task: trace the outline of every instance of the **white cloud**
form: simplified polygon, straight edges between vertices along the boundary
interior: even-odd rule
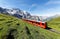
[[[33,4],[29,7],[29,11],[30,10],[35,7],[37,7],[37,4]]]
[[[60,0],[52,0],[48,1],[45,5],[54,4],[60,4]]]
[[[33,4],[30,6],[34,7],[38,5],[37,4]]]
[[[60,15],[60,12],[49,12],[51,13],[47,12],[49,13],[45,13],[43,14],[39,13],[37,14],[38,13],[34,14],[31,15],[43,16],[49,16],[47,17],[52,16],[53,16],[57,14]]]
[[[34,16],[35,15],[42,16],[52,16],[58,14],[60,14],[60,6],[52,8],[51,8],[40,10],[42,9],[37,9],[33,11]]]

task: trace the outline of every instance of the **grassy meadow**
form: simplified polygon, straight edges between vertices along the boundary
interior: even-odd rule
[[[40,27],[34,26],[20,19],[16,18],[15,17],[2,14],[0,14],[0,39],[60,39],[60,34],[55,33],[41,28]],[[51,23],[52,25],[50,26],[51,27],[53,28],[56,29],[53,27],[52,26],[53,25],[52,23],[54,22],[54,20],[47,25],[50,25]],[[59,26],[60,24],[58,24],[58,27],[56,26],[57,24],[55,24],[57,30],[58,29],[59,31]],[[57,21],[59,22],[58,19]]]

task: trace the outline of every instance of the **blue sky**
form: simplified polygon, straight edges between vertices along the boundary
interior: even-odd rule
[[[0,0],[0,7],[9,8],[20,8],[22,10],[30,12],[32,15],[45,16],[51,16],[56,14],[60,14],[60,0]]]

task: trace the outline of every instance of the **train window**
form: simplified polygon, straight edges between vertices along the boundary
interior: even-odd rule
[[[40,25],[39,24],[41,23],[36,22],[36,24]]]
[[[39,25],[41,24],[39,23],[38,23]]]
[[[44,25],[44,23],[41,24]]]

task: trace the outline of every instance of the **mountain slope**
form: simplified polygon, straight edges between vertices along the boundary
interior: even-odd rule
[[[0,7],[0,13],[11,15],[16,16],[14,17],[21,18],[27,18],[31,16],[30,13],[27,12],[19,9],[20,8],[13,8],[9,9]],[[17,15],[18,15],[18,16],[17,17]],[[22,16],[23,17],[21,17],[21,16]]]
[[[48,22],[48,26],[52,28],[58,30],[56,31],[60,31],[60,17],[55,17],[57,18],[54,18],[49,21]]]
[[[39,16],[33,15],[35,16],[32,15],[28,12],[21,10],[18,8],[13,8],[9,9],[0,7],[0,13],[6,14],[14,16],[18,18],[22,18],[31,19],[38,21],[43,20],[47,18],[47,16]]]
[[[46,30],[36,26],[30,25],[32,24],[27,23],[20,19],[10,16],[2,14],[0,14],[0,39],[60,39],[60,35],[56,33],[54,33],[50,31]]]

